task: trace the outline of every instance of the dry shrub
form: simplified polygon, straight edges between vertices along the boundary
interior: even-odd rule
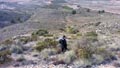
[[[71,34],[75,34],[79,32],[80,31],[75,28],[76,27],[69,26],[67,27],[66,28],[66,32],[70,33]]]
[[[38,36],[33,34],[32,36],[31,34],[31,41],[37,41],[38,40]]]
[[[73,62],[76,58],[77,57],[75,53],[75,51],[71,50],[72,51],[68,51],[63,54],[59,54],[58,59],[58,61],[62,61],[67,64],[69,64]]]
[[[77,51],[77,56],[80,58],[85,58],[86,59],[91,58],[92,54],[92,53],[89,49],[83,48],[79,48]]]
[[[27,42],[31,41],[31,38],[26,36],[24,36],[20,38],[20,42],[22,42],[24,44],[29,43]]]
[[[90,32],[88,32],[84,35],[88,41],[94,41],[92,42],[97,41],[98,41],[97,36],[98,38],[98,34],[96,32],[92,31]]]
[[[58,42],[53,39],[48,39],[50,38],[46,39],[43,41],[38,42],[36,47],[34,48],[38,51],[40,51],[44,49],[45,48],[56,48],[56,47],[58,44]]]
[[[32,33],[32,35],[44,36],[45,35],[49,34],[49,32],[48,31],[43,29],[39,29],[38,31]]]
[[[51,56],[57,54],[57,53],[56,49],[52,49],[48,48],[49,49],[45,49],[40,52],[42,58],[45,59],[46,59]]]
[[[11,61],[11,58],[7,56],[11,55],[11,52],[8,50],[3,50],[5,51],[0,51],[0,64],[1,64]]]
[[[8,39],[4,41],[3,40],[2,44],[7,45],[9,45],[13,43],[13,40],[12,39]]]

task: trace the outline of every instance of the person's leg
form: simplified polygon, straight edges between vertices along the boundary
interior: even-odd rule
[[[64,47],[62,45],[61,49],[63,53],[64,51]]]
[[[65,52],[67,50],[67,46],[65,46]]]
[[[67,48],[68,47],[64,46],[64,52],[66,52]]]

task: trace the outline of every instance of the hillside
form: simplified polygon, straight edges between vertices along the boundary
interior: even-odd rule
[[[94,10],[88,7],[84,7],[79,5],[70,4],[68,1],[60,0],[49,0],[51,1],[46,0],[46,2],[41,0],[42,1],[36,0],[34,1],[30,0],[26,1],[20,5],[18,6],[19,1],[13,0],[15,1],[10,1],[16,5],[17,5],[15,9],[9,10],[11,9],[1,9],[0,12],[0,26],[2,26],[0,30],[0,68],[53,68],[119,68],[120,66],[120,43],[119,45],[120,37],[120,15],[118,14],[111,13],[103,9]],[[67,39],[68,48],[66,51],[62,52],[60,47],[59,38],[60,37],[62,36],[65,35]],[[44,5],[38,5],[39,2],[44,2]],[[75,2],[78,0],[74,0]],[[29,2],[33,2],[32,4]],[[23,8],[20,6],[24,6]],[[11,20],[15,20],[14,22]]]
[[[120,14],[119,12],[120,10],[119,11],[120,5],[120,1],[118,0],[65,0],[70,4],[81,5],[83,7],[92,9],[97,10],[104,10],[108,12]]]
[[[59,7],[59,9],[57,9],[53,7],[54,8],[42,7],[44,8],[39,8],[33,11],[35,12],[31,17],[31,18],[24,23],[16,24],[17,25],[12,25],[8,27],[4,28],[0,30],[1,32],[1,37],[0,37],[1,39],[8,38],[12,36],[14,36],[18,34],[18,35],[23,33],[27,33],[37,29],[43,28],[44,29],[48,29],[54,31],[52,30],[57,30],[57,31],[62,28],[64,29],[65,27],[69,25],[71,26],[75,26],[82,32],[92,30],[97,30],[101,29],[102,31],[106,32],[105,29],[106,31],[108,27],[102,27],[107,25],[109,24],[110,26],[108,30],[113,33],[114,33],[114,30],[119,31],[119,15],[110,13],[103,13],[99,14],[98,11],[90,10],[90,12],[87,12],[88,9],[86,8],[81,8],[77,10],[77,14],[72,14],[72,10],[70,8],[70,10],[66,8],[62,7],[64,8]],[[94,25],[101,21],[101,25],[97,26]],[[9,35],[6,34],[10,33],[9,34]],[[117,24],[114,24],[115,23]]]
[[[17,12],[13,11],[15,12],[7,10],[0,10],[0,28],[2,28],[6,26],[13,25],[11,24],[21,23],[25,21],[30,18],[30,14],[21,13]]]

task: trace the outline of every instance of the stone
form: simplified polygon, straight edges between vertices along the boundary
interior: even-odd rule
[[[23,65],[32,65],[30,64],[35,65],[38,63],[33,61],[33,60],[25,60],[27,61],[23,61],[22,64]]]
[[[7,47],[5,46],[0,46],[0,51],[3,51],[7,49]]]
[[[16,67],[19,67],[20,65],[21,64],[17,63],[12,66]]]
[[[38,57],[39,55],[38,54],[34,54],[33,57]]]
[[[116,67],[120,67],[120,63],[116,62],[115,62],[112,64]]]
[[[13,46],[11,46],[10,50],[12,53],[21,54],[23,53],[23,51],[22,47],[15,45]]]

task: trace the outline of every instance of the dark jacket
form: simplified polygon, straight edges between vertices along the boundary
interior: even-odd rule
[[[66,39],[60,39],[59,42],[62,48],[68,49],[67,48],[67,43]]]

